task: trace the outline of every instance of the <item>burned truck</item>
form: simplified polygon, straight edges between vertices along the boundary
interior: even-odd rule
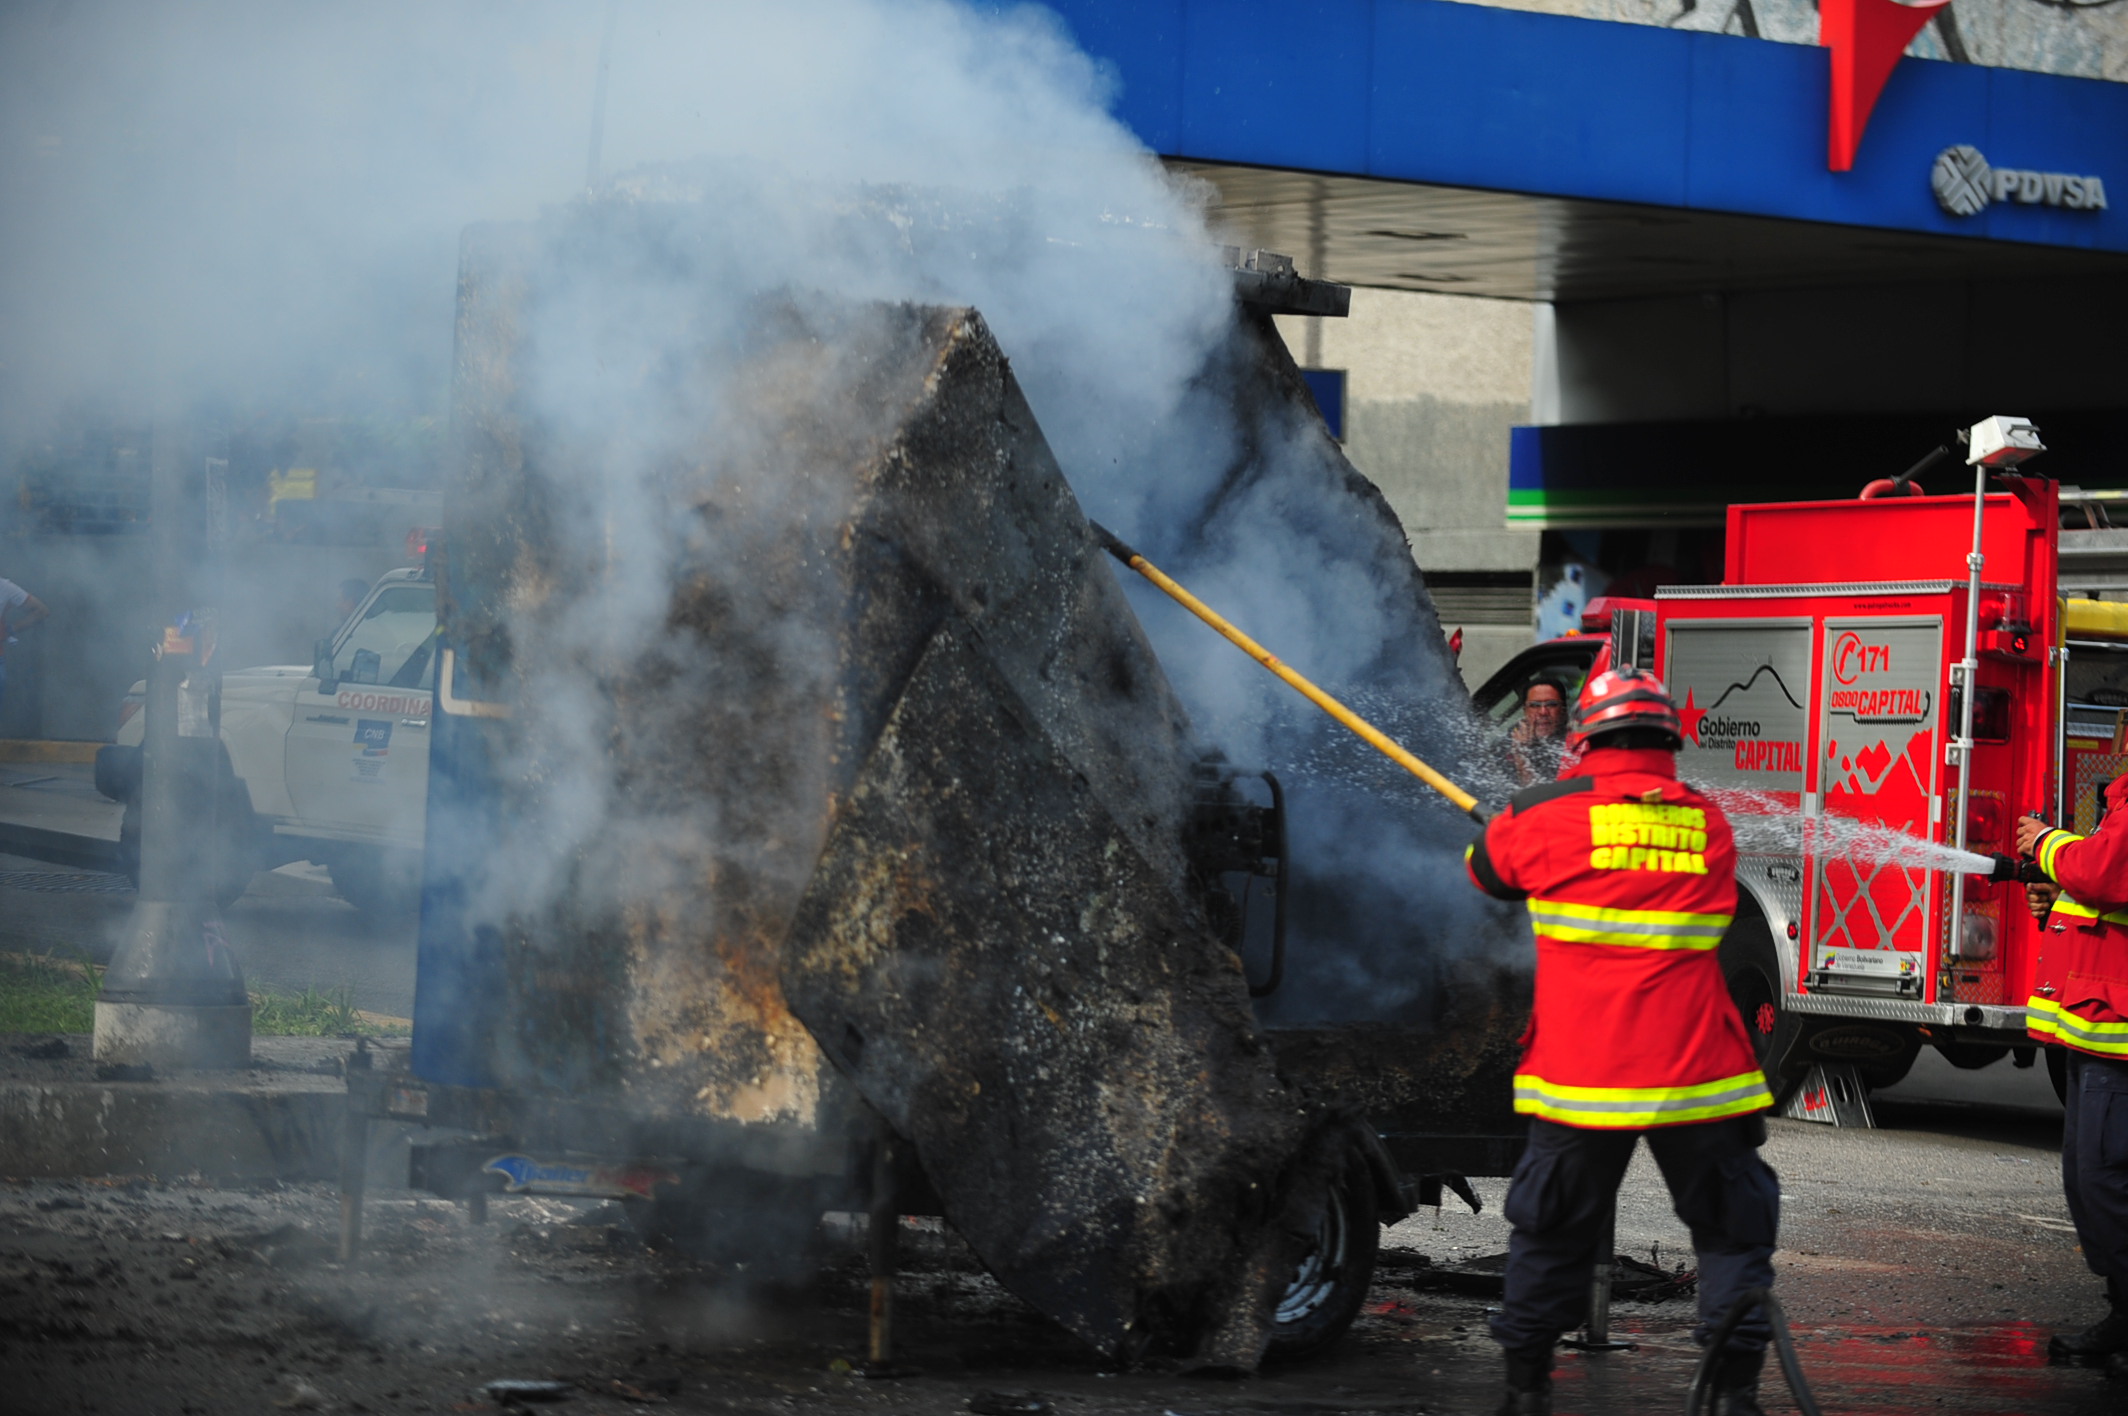
[[[770,289],[709,313],[669,297],[697,275],[666,213],[595,204],[561,219],[468,232],[461,267],[454,404],[456,463],[435,570],[439,617],[427,856],[411,1049],[367,1051],[350,1077],[350,1158],[372,1120],[412,1121],[461,1136],[415,1148],[413,1183],[475,1206],[499,1191],[616,1198],[646,1229],[725,1258],[798,1253],[825,1211],[870,1213],[877,1303],[889,1299],[896,1215],[941,1214],[1003,1286],[1111,1359],[1156,1355],[1238,1370],[1335,1341],[1363,1298],[1381,1223],[1511,1162],[1518,1143],[1507,1083],[1528,985],[1509,959],[1437,962],[1424,1026],[1306,1016],[1265,1027],[1288,961],[1300,837],[1276,775],[1245,772],[1200,741],[985,319],[973,308]],[[1432,617],[1394,519],[1328,440],[1269,316],[1281,309],[1340,315],[1346,293],[1257,258],[1235,272],[1236,315],[1212,372],[1279,442],[1305,441],[1316,492],[1363,529],[1426,624]],[[360,1237],[361,1165],[349,1162],[344,1248]]]

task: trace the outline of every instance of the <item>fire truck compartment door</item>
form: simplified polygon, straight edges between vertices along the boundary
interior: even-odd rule
[[[1824,815],[1928,838],[1939,777],[1943,620],[1934,616],[1826,619],[1820,680],[1821,754],[1819,785]],[[1923,997],[1929,924],[1941,877],[1917,864],[1859,858],[1852,842],[1833,834],[1814,843],[1811,951],[1805,962],[1805,979],[1813,991],[1844,991],[1916,999]]]
[[[1679,756],[1679,774],[1698,785],[1798,796],[1805,790],[1808,704],[1812,690],[1811,619],[1801,618],[1674,620],[1668,622],[1666,678],[1679,704],[1684,743]],[[1749,831],[1740,838],[1740,848],[1800,850],[1800,826],[1779,840],[1752,841]]]

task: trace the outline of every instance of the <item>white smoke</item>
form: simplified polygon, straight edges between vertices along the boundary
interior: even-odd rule
[[[607,6],[546,0],[304,7],[250,0],[184,4],[16,4],[0,14],[0,171],[11,197],[0,209],[0,330],[5,330],[5,406],[11,425],[82,398],[141,397],[159,372],[189,398],[292,402],[315,414],[381,406],[444,410],[457,236],[468,223],[526,218],[584,191]],[[1158,259],[1101,257],[1101,235],[1150,225],[1201,238],[1196,207],[1105,109],[1110,84],[1043,10],[984,15],[944,0],[839,0],[713,5],[616,0],[598,169],[602,176],[705,158],[751,189],[728,229],[735,275],[766,285],[803,252],[772,196],[869,182],[1012,200],[1022,239],[1010,265],[935,275],[981,305],[1019,358],[1067,370],[1076,387],[1137,410],[1175,393],[1221,311],[1217,279]]]
[[[0,455],[82,406],[148,406],[159,389],[193,407],[295,409],[311,416],[440,414],[448,409],[454,284],[463,229],[595,204],[686,209],[697,256],[687,304],[651,273],[630,300],[583,310],[577,340],[547,345],[534,369],[536,402],[561,434],[604,427],[627,379],[600,356],[663,324],[676,346],[713,347],[759,292],[788,289],[977,306],[993,328],[1086,509],[1152,552],[1171,544],[1238,456],[1230,417],[1192,383],[1229,330],[1233,299],[1198,192],[1172,177],[1109,112],[1115,82],[1040,8],[985,12],[946,0],[815,0],[697,5],[668,0],[471,0],[328,7],[232,0],[163,5],[107,3],[13,5],[0,16],[0,249]],[[1269,488],[1227,512],[1232,541],[1199,558],[1202,594],[1333,691],[1365,671],[1400,618],[1384,586],[1289,536],[1293,514]],[[622,546],[599,593],[545,623],[551,662],[620,662],[660,640],[681,535],[656,487],[669,445],[654,428],[581,470],[585,523]],[[1235,762],[1279,766],[1283,691],[1202,629],[1154,626],[1172,674]],[[556,788],[545,861],[607,830],[649,832],[599,770],[601,707],[592,683],[559,675],[547,700],[548,761],[576,763]],[[1420,705],[1417,737],[1449,744],[1439,712]],[[1398,863],[1352,857],[1393,892]],[[881,241],[877,213],[897,214],[899,239]]]

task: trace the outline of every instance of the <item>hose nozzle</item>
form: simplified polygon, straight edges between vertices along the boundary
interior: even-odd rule
[[[2019,883],[2024,884],[2047,883],[2050,879],[2033,860],[1997,852],[1990,855],[1994,867],[1986,878],[1992,883]]]

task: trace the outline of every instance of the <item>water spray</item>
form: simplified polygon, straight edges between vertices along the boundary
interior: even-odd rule
[[[1106,551],[1160,589],[1356,735],[1459,808],[1483,827],[1490,817],[1474,797],[1276,657],[1098,523],[1089,523],[1095,536]]]

